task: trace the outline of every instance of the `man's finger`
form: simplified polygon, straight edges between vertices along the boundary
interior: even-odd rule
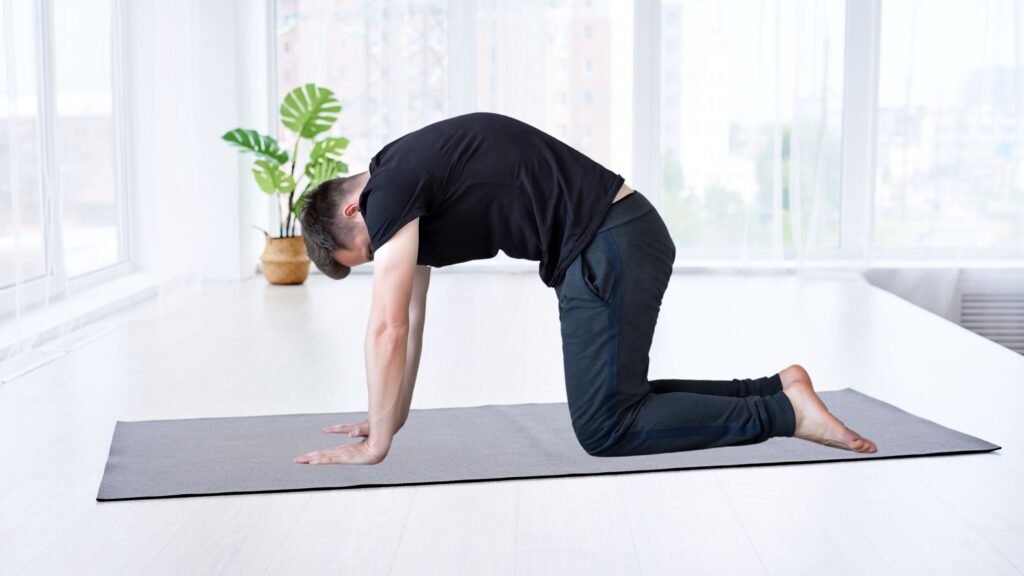
[[[295,457],[293,461],[297,463],[310,464],[317,464],[319,460],[320,455],[319,451],[315,451],[306,454]]]

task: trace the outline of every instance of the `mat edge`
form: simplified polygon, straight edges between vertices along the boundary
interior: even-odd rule
[[[816,460],[767,462],[702,466],[688,466],[653,469],[561,474],[538,476],[518,476],[504,477],[393,483],[387,484],[363,484],[344,486],[322,486],[305,488],[197,493],[107,498],[101,498],[97,495],[96,502],[110,502],[140,500],[153,500],[213,496],[267,494],[372,488],[381,488],[486,482],[498,482],[514,480],[534,480],[558,478],[632,474],[695,470],[736,468],[853,462],[949,456],[990,453],[1002,447],[991,449],[977,449],[883,456],[865,456]]]

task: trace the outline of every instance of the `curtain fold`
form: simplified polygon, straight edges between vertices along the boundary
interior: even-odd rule
[[[0,160],[0,208],[4,209],[0,223],[0,339],[4,352],[0,357],[0,382],[11,372],[21,372],[30,365],[61,355],[58,350],[39,347],[44,339],[65,337],[72,328],[76,315],[65,267],[64,246],[55,229],[61,213],[61,194],[55,178],[54,147],[45,132],[52,120],[52,111],[47,110],[45,85],[53,83],[44,64],[46,35],[42,29],[46,17],[39,3],[14,0],[4,0],[1,5],[3,22],[1,114],[5,129],[0,134],[3,156]]]
[[[58,1],[0,0],[3,13],[0,86],[0,271],[0,382],[8,381],[128,322],[160,318],[202,291],[202,178],[198,171],[200,142],[220,134],[199,124],[199,45],[196,39],[198,0],[81,0],[89,6]],[[70,22],[89,30],[90,18],[106,18],[111,49],[98,56],[109,59],[110,83],[99,90],[108,100],[106,118],[81,111],[97,108],[93,76],[79,73],[97,62],[75,59],[98,57],[79,43],[80,54],[57,51],[54,22],[70,16],[59,11],[74,9],[83,22]],[[97,226],[98,197],[109,198],[117,187],[118,209],[127,215],[119,224],[118,265],[86,265],[99,248],[110,251],[110,243],[97,245],[97,237],[114,233]],[[113,150],[100,148],[90,127],[98,122],[113,131]],[[91,180],[92,174],[106,169],[114,175],[114,183]],[[75,204],[67,202],[73,191]]]
[[[845,50],[844,7],[841,2],[823,2],[819,0],[797,0],[791,13],[793,37],[792,70],[793,93],[789,129],[787,187],[790,243],[798,274],[806,270],[808,261],[823,258],[834,258],[839,247],[839,230],[841,185],[842,97],[844,90],[842,64]]]

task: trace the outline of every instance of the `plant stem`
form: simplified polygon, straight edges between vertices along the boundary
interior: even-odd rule
[[[297,185],[296,183],[289,192],[288,201],[288,205],[286,219],[286,230],[290,237],[292,234],[292,219],[293,215],[292,210],[294,192]],[[292,159],[290,174],[294,181],[294,173],[297,160],[298,148],[302,137],[301,134],[297,134],[295,144],[293,148]]]
[[[280,200],[278,200],[276,205],[279,217],[278,227],[279,229],[279,237],[283,237],[284,232],[283,230],[283,226],[281,221],[280,206],[281,205]]]
[[[292,218],[293,226],[293,234],[294,232],[294,226],[298,219],[298,216],[294,215],[294,212],[292,212],[293,205],[290,197],[289,204],[290,202],[289,212],[293,214]],[[296,184],[293,190],[293,193],[300,188],[300,184],[305,174],[300,174],[299,178],[295,179]],[[299,195],[299,199],[301,199],[302,195],[306,192],[305,188],[303,192]]]
[[[292,236],[294,232],[294,215],[292,211],[293,204],[294,188],[289,194],[288,201],[288,227],[289,225],[288,232],[289,236]]]

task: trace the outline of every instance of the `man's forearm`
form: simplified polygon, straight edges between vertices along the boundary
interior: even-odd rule
[[[407,419],[410,411],[412,398],[417,377],[422,347],[423,322],[414,320],[408,340],[405,370],[401,388],[401,409],[398,424],[399,429],[403,426]]]
[[[382,456],[388,452],[393,437],[398,428],[401,417],[402,404],[401,391],[405,368],[409,334],[409,328],[386,328],[370,329],[367,334],[365,350],[369,400],[368,417],[370,430],[367,442],[373,450]]]

